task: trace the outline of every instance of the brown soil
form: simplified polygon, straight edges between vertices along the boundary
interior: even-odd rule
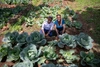
[[[34,24],[31,28],[30,26],[26,27],[24,23],[22,26],[24,32],[28,32],[28,34],[29,34],[34,31],[39,31],[40,29],[38,25],[36,24]]]
[[[3,35],[0,35],[0,44],[1,46],[2,42]]]
[[[15,64],[12,62],[0,62],[0,67],[1,67],[5,64],[9,65],[7,66],[10,67]]]
[[[12,8],[16,7],[16,5],[12,5],[4,4],[0,4],[0,8]]]

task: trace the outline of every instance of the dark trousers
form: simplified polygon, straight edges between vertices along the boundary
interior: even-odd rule
[[[61,28],[57,28],[59,34],[62,34],[63,28],[64,27],[59,27]]]
[[[51,32],[47,35],[51,37],[53,36],[57,36],[57,32],[54,30],[50,30],[52,31],[44,29],[45,34],[46,34],[50,31]],[[61,35],[63,30],[63,27],[59,27],[61,28],[57,28],[59,34]],[[43,34],[42,30],[40,30],[40,34],[41,32]]]
[[[56,31],[54,30],[50,30],[52,31],[44,29],[45,34],[46,34],[50,31],[51,32],[47,35],[51,37],[53,36],[57,36]],[[40,30],[40,34],[41,32],[43,34],[42,30]]]

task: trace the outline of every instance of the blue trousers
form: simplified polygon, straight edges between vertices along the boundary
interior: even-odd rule
[[[50,31],[51,32],[47,35],[51,37],[53,36],[57,36],[57,34],[55,30],[50,30],[52,31],[44,29],[45,34],[46,34]],[[59,27],[61,28],[57,28],[59,34],[62,34],[63,28],[64,27]],[[43,34],[42,30],[40,30],[40,33]]]
[[[50,31],[51,32],[47,35],[51,37],[53,36],[53,31],[51,30],[52,31],[44,29],[45,34],[46,34]],[[40,33],[43,34],[42,30],[40,30]]]

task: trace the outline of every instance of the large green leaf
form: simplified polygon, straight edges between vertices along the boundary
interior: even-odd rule
[[[76,37],[72,35],[70,35],[66,33],[65,34],[59,35],[60,42],[59,40],[58,44],[59,48],[61,46],[66,45],[70,47],[75,48],[76,46]]]
[[[47,64],[42,64],[41,67],[56,67],[53,63],[49,63]]]
[[[76,60],[80,60],[79,59],[77,55],[73,55],[75,52],[75,50],[63,51],[65,50],[60,50],[60,54],[62,54],[62,56],[66,59],[64,60],[68,63],[71,63]]]
[[[24,32],[23,33],[18,36],[17,35],[16,41],[21,44],[25,44],[26,42],[26,38],[28,37],[28,33]]]
[[[40,47],[42,48],[43,56],[45,56],[46,59],[51,60],[55,60],[59,57],[58,56],[55,52],[55,48],[51,46],[43,46],[45,47]]]
[[[82,66],[87,66],[88,65],[92,67],[92,66],[95,67],[96,67],[96,64],[97,66],[100,62],[100,59],[97,59],[94,54],[95,53],[90,52],[86,53],[82,51],[81,50],[80,54],[82,58],[81,63]]]
[[[34,31],[34,33],[33,31],[27,39],[27,42],[30,43],[32,43],[38,45],[45,45],[46,43],[46,39],[44,39],[44,35],[43,35],[39,32],[38,31]]]
[[[19,56],[21,50],[19,46],[14,46],[16,47],[10,48],[8,49],[7,62],[15,61],[19,60],[20,57]]]
[[[88,50],[92,48],[93,46],[93,42],[92,44],[93,40],[91,37],[84,33],[80,33],[77,37],[77,41],[78,45],[81,45],[79,46],[83,47]]]
[[[41,47],[38,51],[35,45],[34,44],[30,44],[30,45],[23,49],[21,53],[20,54],[20,59],[23,61],[30,61],[34,63],[38,61],[39,61],[40,58],[38,58],[41,53]]]
[[[29,61],[25,61],[25,62],[16,63],[13,67],[33,67],[33,63]]]
[[[9,43],[5,44],[2,44],[0,47],[0,60],[1,62],[2,58],[8,54],[8,49],[13,46]]]
[[[16,38],[19,34],[19,33],[15,31],[16,32],[9,33],[11,32],[6,33],[2,41],[5,43],[12,43],[12,44],[16,43]]]

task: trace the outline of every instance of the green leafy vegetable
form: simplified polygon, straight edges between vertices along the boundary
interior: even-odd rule
[[[75,38],[76,40],[75,36],[67,34],[66,32],[65,34],[59,35],[60,42],[59,40],[58,45],[58,46],[62,48],[63,48],[64,45],[66,45],[70,47],[75,48],[76,46],[76,42]]]
[[[80,54],[81,58],[82,56],[81,65],[83,66],[87,66],[88,65],[92,67],[98,67],[96,66],[100,63],[100,59],[96,59],[94,53],[90,52],[86,53],[83,51],[81,51]]]
[[[7,60],[8,62],[11,61],[17,61],[20,57],[19,58],[20,51],[20,47],[18,46],[14,46],[16,47],[10,48],[8,50]]]
[[[21,53],[20,54],[20,59],[23,61],[31,61],[33,63],[37,62],[37,60],[38,62],[40,58],[37,58],[40,56],[41,52],[41,47],[38,51],[35,45],[34,44],[30,44],[30,45],[23,49]]]
[[[51,63],[45,64],[45,63],[40,66],[42,67],[56,67],[55,64]]]
[[[12,67],[33,67],[34,66],[32,62],[26,61],[24,62],[17,63]]]
[[[79,59],[77,55],[72,55],[76,52],[74,50],[64,51],[65,50],[60,50],[60,54],[62,54],[62,55],[65,59],[67,63],[71,63],[76,60],[80,60]]]
[[[58,56],[55,52],[55,48],[51,46],[45,46],[42,48],[43,54],[47,60],[55,60],[59,57]]]
[[[93,42],[92,44],[93,40],[91,37],[84,33],[80,33],[77,37],[77,41],[78,45],[81,45],[79,46],[83,47],[88,50],[92,48],[93,46]]]
[[[27,42],[26,39],[28,37],[28,33],[24,32],[21,34],[20,33],[18,37],[17,35],[16,41],[21,44],[25,44]]]
[[[31,18],[27,17],[29,18],[25,18],[26,26],[32,26],[34,24],[34,20],[35,19]]]
[[[9,43],[8,44],[4,44],[0,46],[0,61],[1,61],[3,57],[7,55],[9,47],[13,46]]]
[[[45,45],[46,43],[46,39],[44,39],[44,37],[40,32],[36,31],[34,31],[34,33],[33,31],[27,39],[27,42],[30,43],[38,45]]]
[[[19,33],[15,31],[16,32],[9,33],[11,32],[6,33],[2,41],[5,43],[12,43],[12,44],[16,43],[16,38],[19,34]]]
[[[82,23],[81,23],[78,21],[73,21],[72,26],[76,28],[77,29],[81,29],[82,27]]]

